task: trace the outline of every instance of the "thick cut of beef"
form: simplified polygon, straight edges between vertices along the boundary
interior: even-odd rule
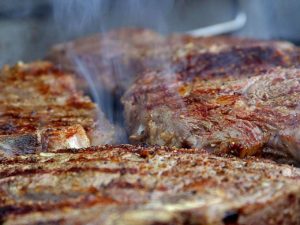
[[[195,149],[170,149],[163,147],[144,148],[127,145],[113,147],[109,146],[89,148],[81,150],[60,150],[55,153],[44,153],[0,159],[0,216],[2,224],[56,224],[147,225],[163,224],[168,225],[179,225],[242,224],[247,225],[300,224],[300,173],[299,169],[284,165],[277,165],[268,161],[251,158],[244,160],[233,157],[220,157]]]
[[[94,144],[101,144],[112,143],[114,135],[113,128],[105,119],[97,108],[95,104],[91,102],[89,98],[81,94],[76,88],[75,80],[73,75],[65,73],[54,67],[51,63],[45,62],[36,62],[28,64],[19,63],[12,67],[5,66],[0,73],[0,144],[1,154],[19,154],[30,153],[38,151],[51,151],[60,148],[77,148],[88,147]],[[97,124],[98,114],[100,119]]]
[[[54,46],[47,56],[50,60],[64,68],[82,76],[89,74],[94,80],[94,82],[98,88],[104,89],[109,93],[113,93],[122,94],[141,72],[151,69],[160,69],[165,68],[173,71],[191,74],[205,70],[206,74],[210,74],[210,67],[217,64],[220,68],[219,73],[220,75],[226,67],[238,63],[241,67],[245,64],[253,64],[253,69],[266,68],[263,66],[289,66],[295,62],[295,47],[291,44],[286,42],[266,41],[242,38],[226,37],[221,37],[197,38],[186,35],[181,35],[177,34],[168,36],[163,36],[153,31],[145,29],[124,28],[122,29],[114,30],[107,33],[97,34]],[[214,56],[213,62],[211,56]]]
[[[131,140],[135,142],[180,147],[194,147],[203,148],[210,152],[234,154],[243,157],[248,155],[263,154],[273,155],[279,158],[292,158],[300,161],[300,105],[300,69],[275,68],[263,73],[256,73],[251,68],[249,73],[244,72],[237,75],[228,74],[221,77],[212,77],[205,79],[201,76],[190,76],[182,73],[150,72],[136,82],[123,98],[128,126],[131,133]]]

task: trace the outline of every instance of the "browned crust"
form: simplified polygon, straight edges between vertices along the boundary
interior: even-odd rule
[[[232,43],[213,51],[208,47],[207,51],[199,52],[194,49],[182,57],[178,57],[172,63],[171,69],[157,71],[153,70],[143,73],[130,87],[122,98],[125,110],[125,116],[132,143],[143,143],[182,147],[194,147],[205,148],[212,151],[231,153],[243,157],[247,155],[267,155],[262,153],[266,146],[282,152],[286,162],[290,159],[300,160],[298,150],[284,150],[279,142],[269,147],[270,140],[283,130],[296,127],[300,118],[298,113],[293,112],[297,111],[299,96],[299,49],[294,46],[287,47],[279,42],[247,42],[231,46],[237,40],[231,39]],[[256,77],[261,86],[257,87],[258,91],[265,93],[265,96],[255,97],[255,91],[247,97],[247,85],[251,86],[251,82],[256,83]],[[285,137],[281,140],[293,146],[298,137],[278,134]],[[237,137],[225,132],[224,130],[233,126],[232,133],[237,133]],[[286,81],[285,88],[289,91],[284,92],[278,83]],[[212,43],[219,44],[217,40],[212,37]],[[277,91],[281,97],[271,96]],[[288,81],[295,83],[287,85]],[[274,83],[272,88],[271,81]]]
[[[91,73],[95,74],[99,82],[103,84],[100,88],[104,89],[112,93],[117,92],[122,94],[135,79],[141,73],[146,70],[169,69],[188,74],[193,74],[205,70],[209,76],[210,71],[209,67],[219,68],[218,74],[223,74],[227,66],[230,70],[230,64],[235,63],[242,65],[245,63],[251,63],[256,65],[287,66],[296,62],[299,57],[299,53],[292,44],[286,42],[257,40],[253,39],[222,36],[212,37],[202,37],[198,38],[187,35],[178,34],[166,36],[165,37],[153,31],[147,29],[131,28],[123,28],[114,30],[106,33],[96,34],[68,42],[56,45],[50,51],[47,58],[63,68],[82,75],[79,66],[83,66]],[[256,70],[254,65],[251,70]]]
[[[49,62],[42,61],[38,61],[27,64],[21,63],[11,67],[6,66],[1,70],[0,83],[0,112],[1,116],[0,121],[0,154],[23,154],[44,151],[51,151],[60,148],[69,147],[74,144],[80,147],[89,147],[92,143],[90,133],[96,129],[96,120],[99,119],[104,124],[108,124],[104,117],[97,116],[100,114],[95,104],[76,87],[76,82],[73,74],[67,73],[59,69]],[[106,143],[111,143],[108,139]]]
[[[258,224],[299,224],[300,170],[287,166],[282,166],[266,161],[251,158],[243,160],[232,157],[218,157],[196,149],[172,149],[161,147],[138,147],[127,145],[88,148],[78,151],[66,150],[60,150],[55,153],[43,153],[36,155],[2,158],[0,162],[0,198],[1,218],[4,224],[31,224],[44,223],[71,224],[75,222],[79,224],[94,223],[99,221],[103,224],[117,223],[128,224],[208,224],[253,224],[253,220]]]

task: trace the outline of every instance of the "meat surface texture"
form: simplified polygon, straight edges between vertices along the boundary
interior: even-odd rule
[[[300,224],[300,173],[299,169],[284,165],[277,165],[269,161],[250,158],[244,160],[233,157],[220,157],[195,149],[171,149],[164,147],[137,147],[128,145],[95,147],[79,150],[66,149],[56,151],[56,153],[42,153],[31,155],[11,157],[1,157],[0,162],[0,218],[2,224],[96,224],[149,225],[160,224],[169,225],[252,224]]]
[[[266,41],[243,38],[227,37],[209,37],[197,38],[184,35],[176,35],[162,36],[152,31],[143,29],[121,29],[102,34],[98,34],[55,46],[49,54],[51,60],[65,68],[78,74],[89,74],[99,89],[112,93],[116,90],[121,94],[128,89],[123,99],[127,124],[132,142],[182,147],[197,147],[224,153],[233,153],[241,156],[257,154],[262,154],[267,157],[273,157],[277,160],[294,163],[294,159],[300,159],[299,146],[299,133],[296,127],[298,116],[297,78],[290,78],[284,83],[291,92],[281,92],[279,82],[273,91],[272,85],[261,82],[250,77],[281,72],[269,72],[277,67],[284,68],[299,68],[300,52],[298,48],[288,42],[274,41]],[[251,96],[247,94],[247,86],[252,82],[258,82],[261,90],[268,86],[264,92],[272,97],[260,97],[260,101],[250,101]],[[230,91],[231,85],[222,87],[222,83],[239,81],[243,77],[239,90],[233,89],[228,94],[219,89]],[[274,100],[272,96],[277,91],[286,96]],[[229,99],[221,103],[217,98],[226,95]],[[246,113],[247,118],[241,118],[237,113]],[[269,106],[260,103],[266,98]],[[249,107],[244,109],[241,102]],[[283,101],[281,106],[275,101]],[[235,91],[240,97],[234,96]],[[290,84],[295,81],[295,87]],[[196,88],[202,88],[197,93]],[[265,118],[258,119],[258,115]],[[211,90],[214,85],[216,90]],[[130,85],[135,80],[134,85]]]
[[[294,46],[286,42],[264,41],[242,38],[219,37],[197,38],[186,35],[176,35],[163,36],[151,30],[134,28],[123,28],[100,34],[97,34],[54,46],[49,53],[47,58],[63,68],[70,71],[74,72],[82,77],[89,75],[94,81],[96,87],[104,89],[109,93],[115,93],[122,94],[136,78],[141,73],[146,70],[155,69],[168,69],[176,67],[176,70],[192,73],[206,66],[205,70],[209,73],[209,66],[210,55],[216,56],[213,63],[214,64],[224,65],[220,70],[225,68],[224,63],[228,65],[241,62],[252,63],[253,67],[257,68],[260,64],[265,65],[276,65],[289,66],[294,59]],[[203,59],[196,59],[200,54]],[[222,55],[215,54],[223,51]],[[231,51],[235,47],[237,51]],[[196,62],[200,60],[200,65]],[[205,60],[206,64],[201,63]]]
[[[300,97],[300,91],[299,48],[284,42],[267,42],[243,39],[219,38],[201,38],[197,42],[209,43],[206,50],[199,51],[196,47],[181,56],[174,59],[170,68],[145,72],[140,76],[124,95],[122,101],[125,107],[125,115],[131,141],[135,143],[142,143],[181,147],[192,147],[203,148],[210,152],[232,154],[242,157],[249,155],[260,155],[291,163],[295,163],[300,160],[300,138],[299,125],[300,113],[299,109]]]
[[[74,75],[65,73],[54,67],[51,63],[45,62],[36,62],[28,64],[19,63],[12,67],[5,66],[0,73],[0,111],[1,115],[0,120],[0,154],[23,154],[44,151],[50,151],[61,148],[79,148],[88,147],[94,144],[103,144],[112,143],[114,133],[113,128],[105,119],[94,103],[76,89]]]

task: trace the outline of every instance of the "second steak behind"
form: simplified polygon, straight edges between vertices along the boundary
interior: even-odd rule
[[[186,35],[179,34],[164,36],[151,30],[135,28],[124,28],[110,31],[106,33],[100,33],[68,42],[55,45],[50,51],[47,58],[64,69],[76,73],[82,81],[83,86],[87,87],[85,76],[89,76],[94,81],[94,85],[99,89],[103,89],[110,94],[123,94],[137,77],[145,71],[152,70],[169,69],[178,71],[190,75],[196,72],[205,71],[208,75],[212,67],[216,70],[216,63],[220,68],[219,74],[222,74],[224,68],[231,68],[232,64],[241,66],[244,64],[250,64],[254,67],[277,66],[289,66],[297,60],[294,56],[295,50],[292,44],[286,42],[268,41],[264,41],[244,38],[224,37],[221,36],[205,38],[197,38]],[[233,46],[238,50],[232,51]]]
[[[171,70],[158,72],[154,71],[146,73],[135,82],[123,98],[127,123],[133,142],[181,147],[192,147],[203,148],[210,152],[223,153],[228,153],[244,157],[248,155],[258,155],[271,156],[281,160],[292,159],[300,160],[299,146],[300,120],[299,104],[300,100],[300,69],[283,67],[298,67],[297,48],[287,54],[279,47],[270,43],[270,46],[250,47],[236,47],[215,53],[199,53],[189,56],[184,60],[178,61]]]

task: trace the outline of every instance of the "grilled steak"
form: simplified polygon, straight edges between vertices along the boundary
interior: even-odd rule
[[[244,160],[233,157],[218,157],[196,149],[170,149],[163,147],[144,148],[127,145],[115,146],[93,147],[81,150],[59,150],[54,153],[44,153],[0,159],[0,216],[2,224],[102,224],[146,225],[162,224],[166,225],[229,224],[300,224],[300,170],[289,166],[277,165],[267,161],[250,158]]]
[[[47,57],[56,64],[73,73],[77,74],[83,89],[89,91],[92,85],[99,92],[100,106],[110,119],[122,125],[124,120],[122,114],[123,108],[119,100],[123,94],[137,77],[145,71],[165,69],[169,71],[173,71],[189,77],[194,76],[200,73],[204,77],[212,74],[221,76],[227,73],[234,74],[238,74],[245,71],[250,72],[266,71],[267,68],[278,66],[288,67],[299,63],[299,50],[291,44],[286,42],[268,41],[241,38],[227,37],[219,37],[197,38],[186,35],[176,35],[162,36],[150,30],[129,28],[114,30],[107,33],[94,35],[54,46]],[[111,101],[107,101],[108,97]],[[88,76],[89,79],[84,79]]]
[[[88,147],[94,144],[101,144],[110,143],[113,139],[113,129],[103,116],[99,116],[99,124],[96,123],[97,116],[102,114],[91,101],[88,97],[82,95],[75,87],[75,81],[72,75],[63,72],[55,68],[51,63],[45,62],[35,62],[30,64],[26,64],[20,63],[13,67],[4,67],[1,72],[0,81],[0,111],[1,115],[0,120],[0,154],[19,154],[30,153],[38,151],[51,151],[60,148],[77,148]]]
[[[243,157],[247,155],[261,154],[265,152],[275,155],[279,154],[279,158],[293,158],[300,161],[300,146],[299,131],[300,113],[299,109],[300,95],[300,69],[276,68],[272,69],[267,72],[255,74],[250,67],[251,73],[241,73],[237,75],[226,75],[219,77],[202,78],[201,74],[197,76],[164,72],[150,72],[135,83],[124,97],[123,101],[125,105],[126,116],[131,135],[131,140],[135,142],[181,147],[194,147],[203,148],[210,152],[225,153],[231,153]]]
[[[137,75],[146,70],[167,68],[173,70],[192,73],[197,72],[204,66],[208,73],[208,67],[219,63],[220,69],[225,69],[227,64],[241,63],[252,63],[256,69],[259,64],[268,65],[275,65],[288,66],[295,61],[292,55],[295,54],[295,47],[291,44],[285,42],[267,41],[240,38],[220,37],[196,38],[186,35],[172,35],[164,37],[150,30],[129,28],[123,28],[103,34],[98,34],[54,46],[48,55],[48,59],[68,70],[82,75],[89,74],[96,80],[96,85],[110,93],[118,92],[122,94],[137,76]],[[213,62],[210,55],[216,56]],[[231,51],[235,47],[238,51]],[[223,53],[220,55],[215,53]],[[217,62],[221,60],[225,59],[221,62]]]

